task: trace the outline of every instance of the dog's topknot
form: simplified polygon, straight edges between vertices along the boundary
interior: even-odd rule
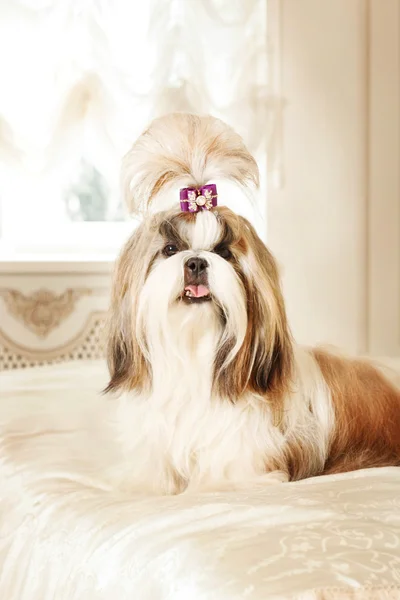
[[[179,188],[191,186],[197,187],[218,180],[228,180],[244,188],[259,187],[259,174],[256,161],[247,149],[241,137],[229,126],[222,121],[211,116],[201,116],[183,113],[173,113],[154,120],[125,156],[122,165],[122,182],[126,203],[131,213],[143,213],[150,209],[157,211],[171,208],[171,201],[167,192],[173,187],[176,191],[176,203],[179,198]]]

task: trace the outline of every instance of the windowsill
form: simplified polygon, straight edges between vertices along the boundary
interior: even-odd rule
[[[11,256],[2,256],[0,260],[0,275],[6,274],[31,273],[75,273],[107,273],[111,272],[116,258],[116,254],[81,254],[77,255],[71,254],[37,254],[31,253]]]
[[[0,274],[13,273],[78,272],[95,272],[104,273],[110,271],[124,243],[138,225],[135,221],[116,223],[75,223],[49,230],[35,231],[35,237],[30,237],[19,232],[19,238],[11,240],[4,239],[0,241]]]

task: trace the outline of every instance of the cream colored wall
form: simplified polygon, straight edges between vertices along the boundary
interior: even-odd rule
[[[367,249],[366,213],[367,208],[366,162],[367,102],[367,1],[360,0],[282,0],[282,91],[285,101],[283,128],[283,155],[284,181],[281,189],[269,188],[268,219],[268,241],[283,267],[283,281],[289,316],[295,336],[302,343],[332,343],[351,351],[363,352],[367,350]]]
[[[399,0],[370,1],[371,9],[370,78],[369,185],[369,344],[372,353],[400,356],[400,4]]]

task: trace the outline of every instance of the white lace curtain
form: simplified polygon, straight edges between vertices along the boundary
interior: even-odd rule
[[[22,208],[29,219],[45,218],[55,223],[74,218],[74,200],[78,192],[90,198],[92,186],[101,179],[105,186],[97,201],[105,205],[104,220],[115,218],[118,202],[119,161],[135,138],[153,117],[171,111],[181,110],[215,114],[232,124],[243,136],[253,152],[265,148],[271,131],[271,90],[268,79],[267,0],[1,0],[0,9],[0,161],[2,216],[11,220]],[[67,192],[73,200],[69,207],[65,200]]]

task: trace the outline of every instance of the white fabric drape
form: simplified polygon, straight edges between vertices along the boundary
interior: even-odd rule
[[[3,0],[0,5],[0,161],[5,165],[17,163],[31,191],[45,178],[48,186],[61,187],[71,180],[82,157],[102,173],[113,191],[117,190],[120,159],[135,138],[153,117],[172,111],[189,111],[215,114],[228,122],[241,134],[253,152],[267,149],[274,112],[268,74],[267,0],[57,0]],[[59,210],[54,203],[49,209],[51,218],[57,219]],[[46,194],[37,187],[37,195],[44,198]]]

